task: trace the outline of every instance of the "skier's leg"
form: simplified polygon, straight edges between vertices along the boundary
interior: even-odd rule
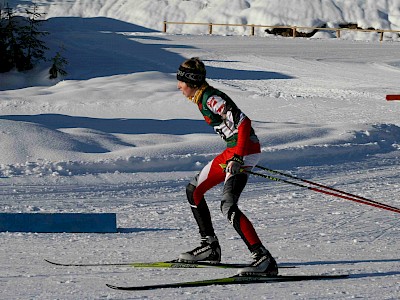
[[[251,255],[254,261],[250,266],[239,270],[238,273],[242,274],[249,273],[263,273],[274,276],[278,274],[278,270],[277,263],[268,250],[264,247],[257,234],[252,224],[249,220],[238,207],[237,203],[242,192],[247,183],[248,178],[248,174],[244,173],[241,173],[233,175],[228,174],[225,181],[221,205],[221,212],[225,215],[246,244],[251,253]],[[255,159],[252,165],[245,162],[245,168],[250,168],[255,165],[258,159]]]
[[[204,198],[204,194],[196,206],[194,198],[194,194],[197,184],[197,180],[198,176],[196,176],[194,180],[193,180],[187,185],[186,190],[187,199],[190,204],[191,210],[199,228],[199,232],[202,237],[211,236],[215,235],[213,226],[209,209],[207,203]]]
[[[219,262],[221,258],[221,250],[216,236],[215,235],[210,213],[209,209],[204,197],[205,192],[217,184],[222,182],[224,179],[224,174],[220,168],[216,169],[215,161],[211,161],[187,186],[186,189],[187,199],[191,207],[192,212],[198,226],[201,237],[201,245],[190,251],[181,254],[178,258],[182,261],[205,261]]]
[[[246,184],[248,179],[248,175],[244,173],[240,173],[229,177],[227,181],[225,182],[223,192],[221,204],[221,210],[223,214],[230,222],[246,244],[250,251],[252,251],[260,246],[261,242],[252,224],[239,208],[237,204],[240,196]]]

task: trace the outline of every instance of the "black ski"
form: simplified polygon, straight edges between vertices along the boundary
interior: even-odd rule
[[[348,275],[280,275],[271,277],[267,276],[257,275],[250,275],[246,276],[240,275],[236,275],[234,276],[207,280],[184,282],[170,283],[164,284],[160,284],[141,286],[118,286],[109,284],[105,284],[110,288],[120,290],[132,291],[145,290],[150,290],[168,288],[200,287],[204,286],[219,285],[247,284],[261,283],[284,282],[295,281],[318,280],[322,280],[343,279],[348,277]]]
[[[51,264],[59,266],[72,267],[86,267],[109,266],[122,266],[138,268],[211,268],[225,268],[223,269],[237,268],[235,269],[242,268],[248,266],[248,264],[222,263],[196,262],[197,263],[180,262],[176,260],[161,262],[133,262],[111,263],[62,263],[51,261],[45,258],[45,261]],[[294,268],[296,267],[288,264],[280,264],[278,268]]]

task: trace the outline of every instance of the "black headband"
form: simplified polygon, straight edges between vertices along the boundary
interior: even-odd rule
[[[199,86],[205,82],[206,73],[198,70],[187,68],[180,66],[177,72],[177,80],[192,84]]]

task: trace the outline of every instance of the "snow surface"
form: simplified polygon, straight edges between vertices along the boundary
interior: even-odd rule
[[[240,200],[241,207],[253,222],[262,239],[279,262],[299,266],[295,270],[282,270],[281,274],[353,274],[350,279],[325,282],[283,283],[177,289],[142,292],[120,292],[108,289],[104,284],[138,285],[213,278],[232,274],[232,270],[182,270],[138,269],[119,267],[66,268],[52,266],[44,262],[44,258],[67,262],[114,262],[168,260],[198,244],[197,230],[185,198],[185,186],[191,177],[224,148],[224,144],[205,123],[194,105],[185,99],[177,89],[175,75],[176,68],[186,57],[199,56],[207,65],[210,84],[227,92],[251,119],[263,146],[260,164],[394,206],[400,207],[398,173],[400,142],[399,102],[385,100],[385,94],[399,94],[400,64],[399,45],[395,37],[379,42],[359,34],[338,40],[326,35],[310,39],[283,38],[260,35],[253,37],[227,29],[219,35],[192,35],[200,32],[198,28],[188,32],[160,33],[160,20],[243,23],[283,23],[314,26],[321,20],[336,24],[345,21],[383,28],[400,29],[400,1],[280,1],[232,1],[128,1],[94,0],[78,1],[36,1],[48,15],[49,44],[54,48],[64,44],[68,75],[62,82],[47,81],[45,64],[28,74],[0,74],[0,197],[2,212],[116,212],[118,220],[119,234],[67,234],[1,233],[0,285],[1,299],[347,299],[351,298],[400,299],[399,219],[397,214],[292,186],[252,177]],[[223,252],[223,260],[229,262],[249,262],[249,253],[219,209],[221,186],[208,192],[207,197]],[[30,1],[9,1],[11,5],[19,4],[21,8]]]

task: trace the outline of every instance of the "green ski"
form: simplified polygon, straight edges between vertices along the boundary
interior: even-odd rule
[[[234,276],[214,279],[206,280],[183,282],[160,284],[141,286],[119,286],[108,284],[106,284],[109,288],[128,291],[149,290],[168,288],[200,287],[204,286],[219,285],[247,284],[262,283],[283,282],[298,281],[321,280],[344,279],[348,277],[348,275],[279,275],[271,277],[267,276],[259,275],[236,275]]]
[[[242,268],[248,266],[248,264],[222,263],[218,263],[200,262],[192,263],[184,262],[180,262],[176,260],[161,262],[132,262],[110,263],[61,263],[52,261],[45,259],[45,261],[51,264],[59,266],[72,267],[86,267],[109,266],[124,266],[138,268],[211,268],[225,268],[223,269],[236,268],[234,269]],[[288,264],[280,264],[278,268],[294,268],[296,267]]]

